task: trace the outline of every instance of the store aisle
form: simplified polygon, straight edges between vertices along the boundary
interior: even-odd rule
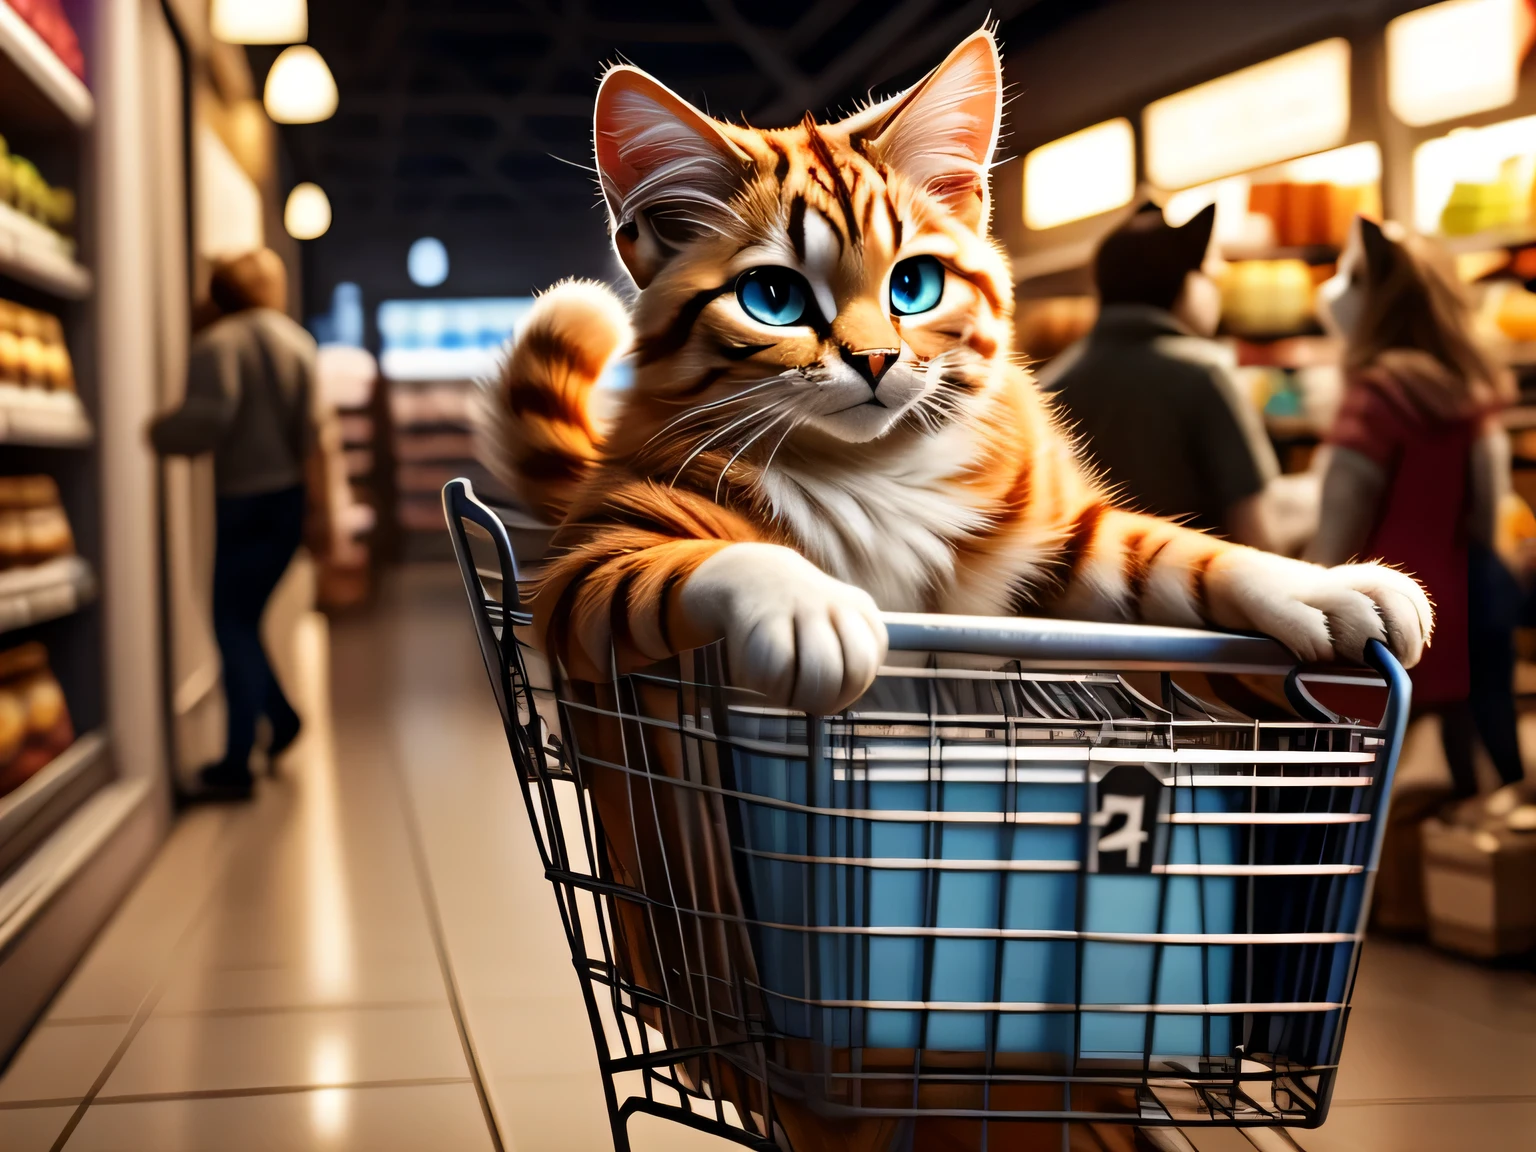
[[[146,876],[0,1082],[0,1147],[10,1152],[93,1149],[299,1149],[598,1152],[609,1144],[592,1044],[553,903],[543,883],[453,569],[419,566],[394,577],[377,611],[333,624],[328,724],[325,621],[309,617],[300,644],[309,730],[290,762],[250,808],[195,811],[184,818]],[[1536,1150],[1536,979],[1528,972],[1466,966],[1421,948],[1375,940],[1368,948],[1332,1121],[1322,1132],[1296,1134],[1308,1152],[1417,1152],[1468,1147]],[[636,1152],[723,1152],[730,1144],[642,1117],[631,1126]],[[1199,1152],[1233,1152],[1250,1146],[1233,1132],[1191,1133]]]
[[[306,735],[250,807],[196,809],[182,817],[159,856],[0,1080],[0,1147],[9,1152],[91,1149],[222,1150],[599,1149],[609,1140],[594,1053],[555,909],[543,883],[453,569],[406,569],[375,613],[338,623],[328,646],[324,617],[306,618],[298,650]],[[640,1121],[634,1126],[636,1152],[726,1144]]]
[[[356,733],[328,725],[325,620],[311,614],[300,628],[300,692],[308,730],[276,780],[263,783],[258,802],[248,807],[197,809],[182,818],[152,866],[0,1080],[0,1146],[14,1152],[50,1149],[205,1149],[494,1147],[446,989],[391,765],[369,755]]]

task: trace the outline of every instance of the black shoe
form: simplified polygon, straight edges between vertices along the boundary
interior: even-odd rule
[[[190,801],[215,803],[249,801],[254,791],[254,780],[248,768],[235,768],[221,762],[202,768],[198,774],[199,789],[188,797]]]
[[[302,723],[297,713],[289,709],[287,716],[270,718],[272,736],[267,751],[269,759],[274,761],[291,747],[302,731]]]

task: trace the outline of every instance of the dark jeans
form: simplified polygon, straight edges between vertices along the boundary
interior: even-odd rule
[[[213,608],[215,630],[222,657],[228,716],[228,739],[224,766],[237,772],[247,769],[258,717],[265,714],[278,732],[297,727],[298,717],[283,694],[272,671],[260,637],[260,623],[267,601],[301,542],[305,509],[305,488],[298,486],[272,493],[218,499]]]
[[[1476,792],[1473,753],[1474,739],[1480,738],[1505,785],[1523,778],[1513,686],[1515,663],[1514,632],[1521,615],[1522,593],[1517,581],[1494,552],[1474,543],[1469,550],[1469,628],[1470,700],[1442,710],[1442,739],[1457,793],[1468,797]]]

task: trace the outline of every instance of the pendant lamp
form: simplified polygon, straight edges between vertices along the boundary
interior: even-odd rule
[[[331,205],[325,192],[316,184],[309,182],[297,184],[290,192],[284,209],[284,228],[296,240],[313,240],[323,235],[329,229],[332,219]]]
[[[307,0],[213,0],[210,13],[210,26],[214,37],[225,42],[239,44],[286,44],[301,43],[308,39]]]
[[[322,121],[333,115],[337,107],[338,95],[336,83],[325,61],[315,49],[305,44],[297,44],[284,49],[273,64],[267,76],[264,92],[264,106],[272,120],[279,123],[300,124]]]

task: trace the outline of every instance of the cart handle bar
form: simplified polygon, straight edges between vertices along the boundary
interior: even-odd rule
[[[1160,671],[1183,668],[1207,671],[1283,674],[1295,669],[1297,660],[1284,646],[1269,637],[1160,626],[1105,623],[1030,617],[1001,617],[883,613],[891,650],[953,653],[1017,660],[1031,668],[1081,671],[1099,669]]]

